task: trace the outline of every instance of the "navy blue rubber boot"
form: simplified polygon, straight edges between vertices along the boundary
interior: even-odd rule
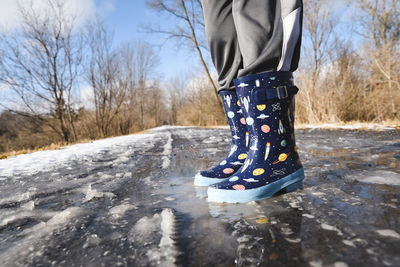
[[[248,156],[244,164],[233,176],[219,183],[211,185],[208,189],[208,200],[212,202],[227,202],[231,203],[246,202],[268,198],[284,188],[288,192],[301,188],[304,177],[304,172],[296,148],[294,136],[294,117],[292,103],[298,90],[293,84],[292,72],[269,72],[242,77],[235,80],[236,91],[241,103],[241,107],[250,135],[250,142]]]
[[[228,120],[231,131],[232,141],[229,154],[217,165],[209,169],[202,171],[195,176],[194,184],[198,186],[206,186],[223,181],[234,174],[243,164],[247,156],[247,146],[249,142],[249,135],[244,117],[243,117],[239,102],[235,91],[231,90],[224,90],[219,92],[219,94],[222,98],[224,107]]]

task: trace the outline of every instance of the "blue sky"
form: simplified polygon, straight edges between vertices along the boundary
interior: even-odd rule
[[[184,47],[177,48],[176,40],[170,40],[165,43],[163,37],[158,34],[147,33],[143,30],[143,26],[152,24],[171,25],[173,21],[169,20],[147,7],[145,0],[134,1],[124,0],[117,0],[112,2],[108,1],[108,7],[104,8],[107,10],[100,10],[101,15],[110,29],[114,30],[114,39],[116,43],[127,42],[138,40],[143,40],[153,45],[155,50],[158,54],[159,60],[159,65],[157,71],[164,80],[168,80],[186,72],[190,72],[190,68],[194,68],[198,69],[199,66],[198,61],[197,54]],[[108,0],[96,1],[96,5],[101,6]]]
[[[199,62],[197,54],[183,46],[178,48],[176,40],[165,42],[162,36],[155,34],[147,33],[143,30],[143,26],[147,25],[158,24],[165,26],[175,26],[176,22],[157,13],[146,6],[146,0],[65,0],[66,6],[66,12],[76,15],[78,24],[94,18],[95,15],[99,15],[103,20],[108,28],[114,32],[114,44],[117,45],[124,42],[132,42],[138,40],[144,41],[154,46],[155,52],[159,58],[159,63],[155,70],[157,77],[154,78],[167,82],[171,79],[181,76],[187,77],[187,75],[202,72]],[[12,31],[21,27],[22,23],[18,10],[18,0],[0,0],[0,31]],[[47,0],[31,0],[35,9],[46,13],[47,4]],[[0,99],[12,99],[13,95],[6,86],[0,84]],[[29,0],[19,0],[21,4],[29,4]],[[87,85],[83,84],[80,89],[81,92]]]
[[[66,0],[69,6],[70,12],[78,12],[80,17],[84,20],[91,17],[96,13],[100,15],[110,29],[114,31],[115,37],[115,44],[140,40],[145,41],[155,46],[155,51],[158,55],[159,59],[159,64],[156,70],[162,80],[166,81],[177,76],[202,72],[202,69],[199,63],[198,56],[195,52],[190,50],[183,46],[177,48],[176,40],[170,40],[164,44],[162,36],[155,34],[146,33],[142,27],[146,25],[156,24],[160,24],[164,26],[176,25],[176,21],[170,18],[165,17],[146,7],[146,0]],[[0,0],[0,26],[17,27],[19,23],[17,13],[17,0]],[[345,22],[350,20],[350,13],[343,0],[339,0],[332,3],[333,8],[336,10],[341,20]],[[348,25],[341,25],[341,29],[337,30],[346,36],[350,36]],[[43,8],[46,4],[46,0],[31,0],[39,8]],[[22,3],[28,3],[28,0],[18,0]],[[212,64],[209,64],[211,71],[214,71]],[[351,38],[354,40],[355,36],[351,34]],[[303,38],[304,44],[308,43]],[[209,57],[206,61],[210,62]],[[160,46],[163,42],[164,46]]]

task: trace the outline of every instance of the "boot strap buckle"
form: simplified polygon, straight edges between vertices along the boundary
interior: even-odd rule
[[[283,99],[288,97],[287,85],[286,87],[286,85],[284,86],[279,86],[276,88],[277,92],[278,99]]]

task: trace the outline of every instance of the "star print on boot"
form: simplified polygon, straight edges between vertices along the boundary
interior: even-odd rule
[[[212,185],[208,189],[208,200],[215,202],[246,202],[268,198],[283,189],[289,192],[301,187],[304,173],[295,145],[293,122],[294,119],[291,106],[298,89],[293,85],[291,72],[271,72],[242,77],[235,80],[235,85],[246,84],[246,86],[237,86],[237,92],[250,135],[250,148],[245,162],[241,168],[230,178]]]
[[[217,165],[209,169],[199,172],[201,173],[196,174],[194,184],[198,186],[207,186],[211,184],[220,182],[234,174],[243,164],[247,156],[247,146],[249,143],[249,134],[247,130],[245,119],[243,118],[236,92],[232,90],[224,90],[219,93],[222,98],[225,111],[231,131],[232,139],[230,151],[226,157]]]

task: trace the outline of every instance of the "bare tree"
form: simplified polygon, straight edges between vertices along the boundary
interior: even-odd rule
[[[72,94],[77,84],[82,67],[82,57],[84,42],[73,16],[66,13],[64,0],[48,0],[46,12],[35,9],[32,1],[26,6],[19,5],[19,10],[22,20],[22,27],[18,30],[3,35],[1,41],[0,82],[7,86],[16,94],[23,105],[23,109],[13,111],[30,116],[52,128],[64,141],[69,142],[77,139],[74,123],[76,116],[72,101]],[[54,124],[54,120],[59,123]]]
[[[312,72],[312,84],[315,86],[323,65],[327,62],[329,55],[329,51],[333,48],[332,43],[334,32],[334,28],[338,20],[335,18],[331,9],[327,7],[323,1],[315,0],[306,0],[304,3],[305,16],[304,33],[305,44],[309,44],[310,49],[304,48],[306,56],[305,59],[309,58],[310,59],[307,63]]]
[[[305,55],[302,60],[301,77],[301,83],[305,89],[300,92],[304,96],[306,113],[310,122],[316,122],[321,120],[320,112],[322,112],[314,98],[317,91],[321,91],[321,89],[317,87],[321,86],[320,78],[321,76],[321,72],[328,62],[330,50],[333,48],[334,30],[337,21],[332,12],[323,1],[313,0],[304,1],[304,9],[305,13],[304,18],[304,26],[303,51]]]
[[[386,84],[389,94],[392,115],[395,116],[398,114],[395,102],[394,87],[397,87],[398,91],[397,97],[400,97],[400,78],[398,66],[400,31],[400,2],[396,0],[357,0],[353,2],[360,11],[358,18],[360,29],[359,34],[372,42],[373,46],[369,51],[369,55],[372,60],[371,62],[375,67],[380,76],[375,79],[378,83]]]
[[[89,30],[91,33],[91,43],[90,41],[91,55],[88,72],[88,80],[93,90],[93,100],[95,108],[95,113],[96,125],[100,136],[108,136],[113,123],[116,118],[125,99],[127,93],[123,78],[123,74],[121,68],[119,53],[112,48],[112,34],[105,28],[101,22],[97,22],[95,25],[91,25]]]
[[[221,108],[223,107],[218,96],[217,90],[217,86],[215,85],[204,57],[202,49],[207,49],[206,45],[203,44],[200,37],[204,31],[204,23],[202,13],[202,8],[200,0],[148,0],[148,5],[155,10],[164,13],[182,23],[173,27],[168,29],[164,28],[152,28],[151,32],[162,34],[171,39],[177,39],[189,45],[189,47],[196,51],[207,76],[208,80],[214,91],[215,97],[216,97]]]

